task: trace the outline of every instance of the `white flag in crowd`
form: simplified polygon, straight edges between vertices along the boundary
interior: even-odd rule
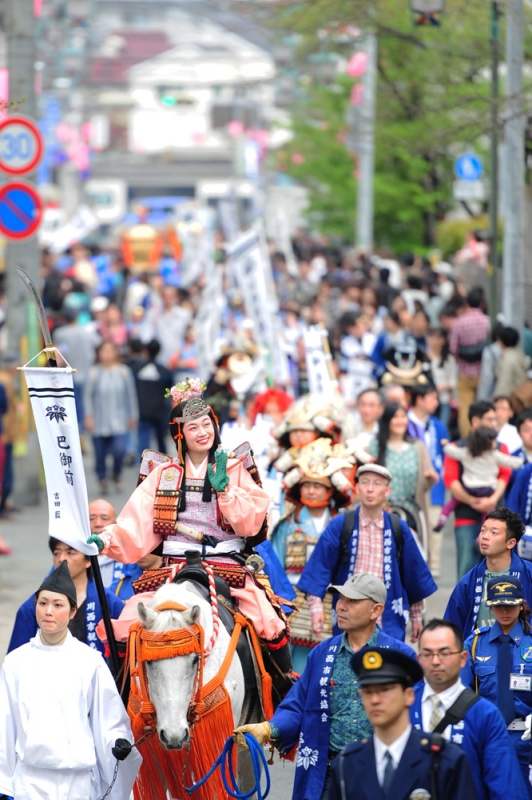
[[[87,545],[86,540],[91,535],[89,517],[87,487],[81,450],[73,387],[72,370],[68,368],[23,368],[34,415],[44,465],[49,512],[49,535],[88,555],[96,555],[98,551],[95,544]]]
[[[273,377],[282,384],[287,384],[289,377],[286,355],[283,348],[276,322],[278,318],[278,309],[277,298],[272,293],[273,282],[269,260],[262,251],[259,233],[255,229],[239,235],[227,248],[228,266],[235,276],[243,295],[246,313],[254,324],[253,334],[256,342],[268,350]]]
[[[320,394],[331,399],[338,391],[338,382],[331,376],[331,358],[326,341],[327,331],[320,326],[314,325],[304,329],[303,333],[306,355],[306,362],[310,392]]]
[[[222,269],[216,266],[206,279],[206,284],[195,321],[195,327],[198,367],[199,374],[202,380],[207,381],[212,373],[216,354],[216,344],[220,333],[223,298]]]

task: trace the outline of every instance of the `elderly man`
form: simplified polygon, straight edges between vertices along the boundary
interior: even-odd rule
[[[105,555],[98,555],[103,585],[124,602],[133,594],[132,582],[142,575],[143,569],[152,568],[150,560],[149,566],[132,564],[126,565],[112,559]],[[116,522],[116,512],[114,506],[107,500],[100,498],[89,503],[89,511],[91,534],[100,535],[106,526]]]
[[[91,534],[99,535],[107,525],[112,524],[116,522],[116,512],[113,504],[102,498],[92,501],[89,505],[89,513]],[[102,578],[105,588],[109,588],[115,580],[115,570],[123,567],[107,556],[99,554],[98,559]]]
[[[392,475],[385,467],[372,463],[359,467],[356,477],[360,506],[355,511],[336,516],[324,529],[298,583],[298,588],[308,595],[315,631],[323,625],[323,607],[321,601],[329,584],[345,582],[351,575],[369,571],[384,581],[387,589],[387,599],[382,618],[382,627],[385,632],[403,641],[409,617],[412,623],[412,642],[417,641],[422,628],[423,599],[437,591],[437,586],[406,522],[383,510],[387,499],[390,495]]]
[[[329,586],[329,590],[339,594],[337,609],[338,626],[342,633],[323,642],[311,651],[304,672],[278,707],[272,719],[268,722],[245,725],[236,730],[238,743],[244,740],[238,735],[249,731],[262,743],[271,739],[277,748],[286,753],[299,742],[299,754],[312,753],[312,758],[297,757],[293,800],[319,800],[326,795],[330,761],[350,742],[359,741],[371,735],[372,729],[364,711],[358,692],[359,686],[351,668],[351,660],[354,654],[367,645],[399,650],[409,656],[413,655],[412,648],[386,634],[377,626],[377,621],[382,615],[386,601],[386,589],[382,581],[369,573],[354,575],[342,585]]]

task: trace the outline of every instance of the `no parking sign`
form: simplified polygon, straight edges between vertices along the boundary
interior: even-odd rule
[[[7,118],[0,122],[0,170],[16,176],[31,172],[37,167],[43,156],[43,140],[40,132],[34,121],[27,117],[18,115]],[[24,182],[11,182],[3,185],[0,189],[0,233],[11,239],[24,239],[33,235],[41,223],[43,210],[41,198],[32,185]]]
[[[34,234],[41,222],[43,209],[40,196],[32,186],[23,182],[12,182],[0,187],[0,233],[11,239],[24,239]]]

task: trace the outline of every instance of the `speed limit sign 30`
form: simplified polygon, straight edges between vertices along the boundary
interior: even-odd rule
[[[7,118],[0,122],[0,169],[12,175],[21,175],[32,171],[39,163],[43,155],[43,140],[40,132],[34,121],[24,116],[15,116]]]

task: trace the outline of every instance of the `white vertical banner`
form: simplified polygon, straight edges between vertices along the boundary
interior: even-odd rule
[[[330,399],[338,393],[338,382],[331,376],[331,363],[332,359],[326,339],[328,334],[325,329],[317,325],[313,325],[304,329],[303,334],[306,355],[306,359],[309,387],[309,392],[320,394]]]
[[[267,348],[270,362],[269,370],[279,383],[286,385],[290,379],[284,351],[277,326],[278,316],[277,298],[272,293],[273,282],[270,264],[261,247],[261,240],[257,230],[252,229],[242,234],[227,247],[227,265],[234,275],[243,294],[246,313],[254,324],[254,335],[256,343]]]
[[[71,368],[32,368],[24,367],[23,370],[28,388],[44,465],[49,513],[49,535],[88,555],[98,555],[97,545],[85,543],[91,534],[88,507],[88,497],[79,436]]]
[[[222,268],[215,266],[212,272],[207,278],[201,302],[194,323],[197,350],[198,370],[201,379],[207,381],[212,373],[215,361],[216,351],[216,344],[220,333],[223,298],[223,288],[222,284],[223,274]]]

